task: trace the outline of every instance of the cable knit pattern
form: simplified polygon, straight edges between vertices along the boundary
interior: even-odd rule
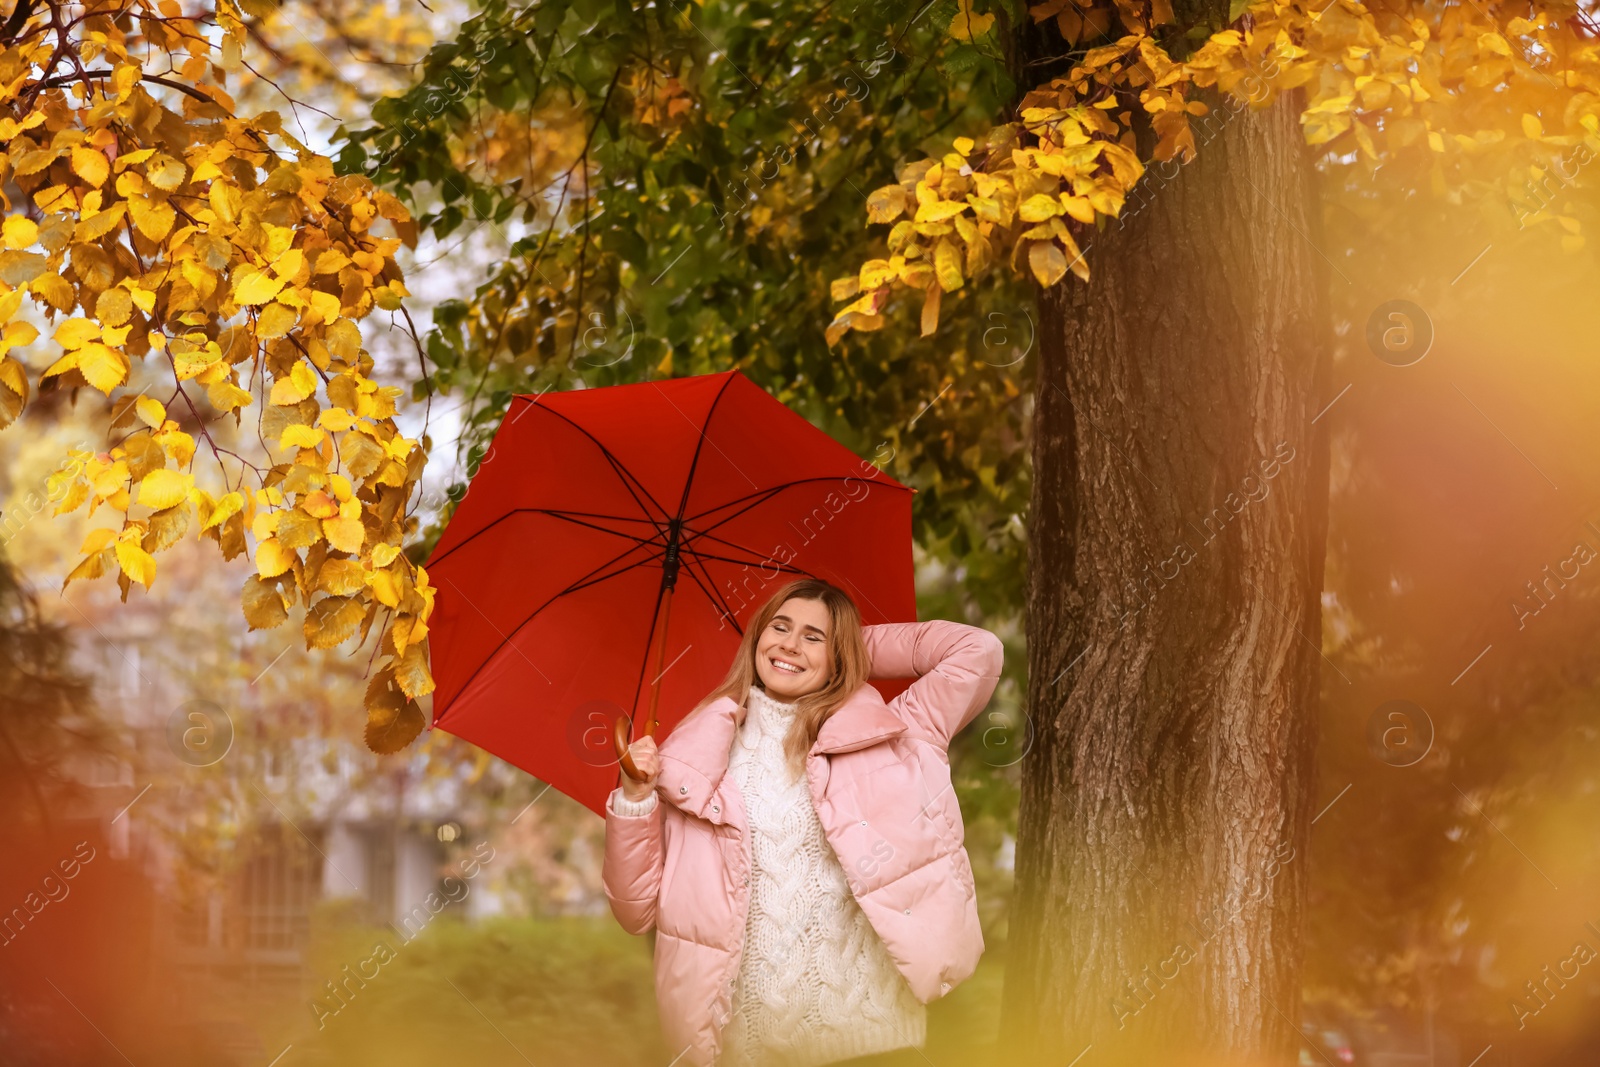
[[[732,747],[727,773],[734,775],[746,807],[753,864],[745,940],[718,1067],[751,1064],[803,1067],[925,1043],[926,1008],[914,995],[851,892],[846,877],[815,813],[806,777],[790,775],[783,744],[797,705],[775,701],[758,686],[751,686],[745,718]]]

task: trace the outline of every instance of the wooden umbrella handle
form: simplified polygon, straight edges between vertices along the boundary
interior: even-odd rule
[[[646,776],[639,771],[633,761],[629,749],[629,722],[625,717],[620,717],[615,720],[614,729],[614,744],[622,767],[625,773],[635,781],[646,781]]]
[[[652,684],[649,710],[643,736],[652,736],[657,723],[657,711],[667,640],[667,624],[670,614],[673,588],[669,586],[665,591],[661,622],[661,638],[659,643],[656,667],[656,676]],[[632,759],[629,747],[630,720],[620,716],[614,723],[614,746],[624,772],[635,781],[644,781],[648,778],[638,770]]]

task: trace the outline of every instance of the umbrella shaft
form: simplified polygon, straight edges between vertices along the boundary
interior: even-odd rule
[[[667,623],[669,618],[672,598],[672,589],[669,585],[665,592],[661,618],[661,635],[656,664],[656,676],[652,684],[650,703],[645,732],[646,736],[652,736],[657,722],[657,710],[667,642]]]
[[[681,529],[680,520],[673,519],[669,521],[669,536],[664,557],[662,587],[669,597],[676,584],[680,559],[680,537]]]

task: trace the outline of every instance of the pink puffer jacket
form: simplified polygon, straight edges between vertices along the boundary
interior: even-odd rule
[[[997,683],[1004,659],[1001,641],[986,629],[940,620],[863,627],[874,678],[918,678],[887,705],[873,686],[865,684],[824,722],[805,764],[815,810],[860,905],[917,998],[925,1003],[944,995],[973,973],[984,948],[962,818],[952,785],[948,756],[949,740],[984,709]],[[661,743],[656,805],[647,815],[621,816],[607,807],[602,883],[614,915],[630,934],[656,927],[655,987],[661,1025],[670,1048],[698,1067],[712,1065],[720,1051],[746,926],[750,857],[742,798],[735,782],[725,775],[732,743],[746,709],[725,696],[688,717]]]

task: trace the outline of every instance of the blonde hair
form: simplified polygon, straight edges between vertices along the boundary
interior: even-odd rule
[[[798,777],[804,774],[804,762],[824,723],[868,678],[871,663],[863,636],[861,618],[855,604],[843,590],[821,579],[801,578],[790,582],[778,590],[750,619],[725,679],[690,714],[696,713],[725,695],[743,706],[753,685],[765,690],[756,669],[757,641],[787,600],[797,598],[822,602],[829,612],[830,624],[827,639],[828,682],[820,689],[793,700],[797,711],[783,747],[791,769]]]

